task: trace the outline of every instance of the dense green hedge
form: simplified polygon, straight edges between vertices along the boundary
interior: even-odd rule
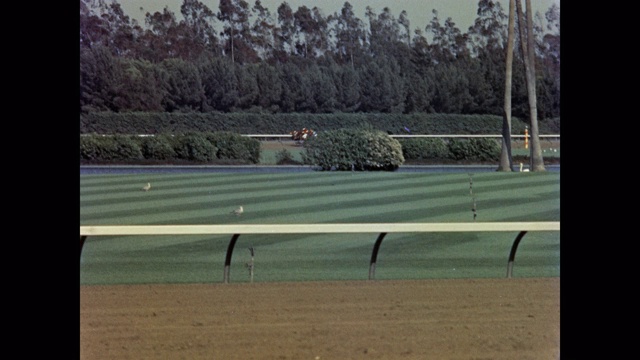
[[[188,133],[177,137],[176,137],[173,143],[173,146],[177,159],[195,162],[204,163],[210,162],[216,158],[216,154],[218,150],[214,144],[207,139],[206,135],[199,133]]]
[[[397,169],[404,161],[400,143],[383,132],[369,129],[339,129],[319,133],[318,135],[305,141],[303,156],[306,163],[319,167],[323,170],[355,170],[362,171],[381,170],[392,171]]]
[[[136,112],[127,113],[95,112],[80,115],[80,134],[94,133],[103,134],[148,134],[198,132],[219,132],[224,131],[245,134],[285,134],[297,129],[309,128],[320,132],[348,128],[369,127],[392,134],[409,134],[404,127],[409,129],[411,134],[500,134],[502,127],[502,117],[493,115],[463,115],[418,113],[412,114],[352,113],[317,114],[301,113],[272,114],[268,113],[221,113],[217,112],[203,113],[176,113],[160,112],[156,113]],[[539,120],[540,134],[558,134],[560,130],[560,119]],[[524,134],[525,123],[516,118],[512,118],[512,134]]]
[[[100,136],[80,137],[80,159],[92,161],[96,160],[101,161],[120,161],[141,160],[143,156],[139,142],[131,136],[119,135],[104,137]]]
[[[260,141],[230,132],[189,132],[175,135],[161,134],[155,136],[143,137],[131,135],[119,135],[107,136],[94,134],[82,135],[80,139],[80,160],[86,162],[111,162],[162,161],[170,162],[174,161],[198,163],[258,163],[260,158]]]
[[[443,138],[408,138],[399,140],[403,151],[403,155],[406,160],[414,160],[437,159],[449,158],[449,151],[447,143]]]
[[[217,159],[226,160],[243,159],[252,163],[258,163],[260,159],[260,143],[258,140],[239,135],[231,132],[217,132],[213,133],[207,133],[207,140],[211,142],[217,148],[216,157]]]
[[[445,159],[454,160],[493,161],[498,161],[501,150],[499,141],[489,138],[455,139],[446,140],[439,138],[410,138],[410,139],[400,139],[404,158],[408,161],[433,160],[441,160]]]
[[[499,160],[501,149],[500,144],[497,140],[488,138],[473,138],[471,139],[451,139],[448,144],[450,156],[455,160],[494,161]]]
[[[168,160],[173,159],[178,157],[174,149],[173,138],[169,135],[158,135],[151,137],[146,137],[142,138],[141,142],[142,152],[145,159]]]

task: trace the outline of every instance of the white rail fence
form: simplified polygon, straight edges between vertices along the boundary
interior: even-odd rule
[[[462,135],[456,134],[434,135],[436,134],[428,135],[430,134],[420,135],[400,134],[398,135],[389,135],[390,137],[395,138],[500,138],[503,136],[499,134],[476,134]],[[291,134],[243,134],[243,136],[254,138],[277,139],[288,138],[292,138]],[[550,134],[546,135],[539,135],[540,138],[551,139],[560,139],[560,134]],[[516,135],[514,134],[510,137],[518,139],[524,139],[526,135]],[[139,135],[142,136],[150,136],[148,135]],[[526,136],[530,138],[530,135]]]
[[[87,237],[103,236],[173,235],[177,236],[188,235],[233,235],[228,245],[223,272],[223,282],[228,284],[230,277],[230,265],[234,247],[240,235],[245,234],[311,234],[360,233],[379,233],[374,245],[369,266],[369,281],[374,279],[378,252],[383,239],[389,233],[423,233],[446,232],[517,232],[518,234],[512,245],[507,265],[507,278],[511,278],[516,253],[519,243],[528,232],[552,232],[560,230],[560,221],[556,222],[518,222],[456,223],[383,223],[285,224],[254,224],[232,225],[144,225],[80,226],[80,256]]]
[[[471,134],[467,135],[453,134],[437,135],[433,134],[417,135],[402,134],[398,135],[388,135],[393,138],[500,138],[503,136],[499,134]],[[254,138],[277,139],[288,138],[292,138],[292,134],[241,134],[244,136]],[[551,139],[560,139],[560,134],[548,134],[546,135],[539,135],[540,138]],[[525,138],[525,135],[512,134],[511,137],[519,139],[521,138]],[[138,134],[139,137],[154,137],[154,134]],[[94,134],[80,134],[80,136],[91,136]],[[107,134],[103,134],[100,136],[112,136]],[[531,135],[526,136],[530,137]]]

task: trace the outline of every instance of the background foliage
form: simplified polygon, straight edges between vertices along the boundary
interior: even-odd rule
[[[213,133],[209,132],[188,132],[174,135],[162,134],[155,136],[144,137],[131,135],[106,135],[88,134],[80,137],[80,161],[87,163],[151,161],[201,163],[258,163],[260,159],[260,141],[237,134],[228,132]]]
[[[322,9],[303,6],[293,10],[285,1],[276,9],[267,9],[257,1],[251,5],[243,0],[221,0],[217,11],[196,0],[184,0],[178,16],[166,8],[161,12],[147,13],[143,26],[126,15],[117,1],[80,0],[80,112],[188,112],[205,113],[213,111],[225,113],[248,112],[323,114],[334,113],[375,113],[398,114],[429,113],[502,115],[507,16],[500,3],[490,0],[477,0],[477,17],[474,24],[465,31],[458,28],[451,18],[441,19],[434,8],[430,24],[409,24],[406,12],[395,15],[386,7],[379,13],[369,7],[362,20],[347,1],[339,13],[323,15]],[[559,7],[554,5],[544,14],[535,14],[534,35],[536,43],[537,115],[540,120],[558,118],[560,114],[560,27]],[[513,79],[513,116],[527,119],[527,98],[521,54],[516,50]],[[141,121],[141,116],[120,120]]]
[[[318,131],[336,130],[342,128],[355,128],[365,126],[393,134],[500,134],[502,127],[502,117],[495,115],[472,115],[415,113],[411,114],[353,113],[318,114],[304,113],[273,114],[269,113],[223,113],[219,112],[197,113],[172,113],[160,112],[156,113],[136,112],[129,113],[95,112],[80,115],[80,134],[94,133],[103,134],[154,134],[195,131],[200,132],[216,132],[227,131],[245,134],[287,134],[291,131],[306,128]],[[560,118],[539,120],[540,134],[560,134]],[[517,118],[512,118],[512,134],[524,134],[526,123]]]
[[[303,156],[306,162],[312,165],[318,166],[323,170],[396,170],[404,161],[401,145],[398,141],[379,131],[360,128],[362,129],[342,129],[323,132],[305,141],[304,145],[305,151]]]

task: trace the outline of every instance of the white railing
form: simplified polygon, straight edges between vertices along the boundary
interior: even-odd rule
[[[125,236],[148,235],[232,235],[226,254],[223,281],[228,284],[231,259],[235,244],[240,234],[300,234],[319,233],[324,234],[347,233],[379,233],[373,248],[369,269],[369,280],[374,279],[377,256],[381,242],[388,233],[419,233],[442,232],[519,232],[512,246],[507,266],[507,278],[512,277],[512,270],[516,252],[519,242],[527,232],[538,231],[560,231],[560,222],[474,222],[472,223],[382,223],[294,224],[253,224],[231,225],[122,225],[80,226],[80,256],[87,237],[92,236]]]
[[[405,134],[401,134],[397,135],[389,135],[390,137],[395,138],[500,138],[503,136],[499,134],[471,134],[467,135],[451,134],[438,135],[434,134],[417,135]],[[243,136],[254,138],[291,138],[291,134],[243,134]],[[540,138],[555,138],[560,139],[560,134],[551,134],[549,135],[539,135]],[[524,138],[526,135],[518,135],[514,134],[510,136],[513,138]],[[531,135],[528,135],[529,138]]]
[[[393,138],[500,138],[503,136],[499,134],[471,134],[467,135],[451,134],[438,135],[432,134],[419,135],[402,134],[398,135],[388,135]],[[292,134],[241,134],[244,136],[254,138],[291,138]],[[555,138],[560,139],[560,134],[551,134],[549,135],[539,135],[540,138]],[[154,134],[138,134],[137,137],[154,137]],[[524,138],[526,135],[518,135],[512,134],[511,138]],[[90,136],[94,134],[80,134],[80,136]],[[111,136],[113,135],[103,134],[99,136]],[[528,135],[529,138],[532,135]]]

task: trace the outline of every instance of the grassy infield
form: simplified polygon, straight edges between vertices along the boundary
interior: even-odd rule
[[[84,175],[80,177],[80,225],[147,224],[198,224],[408,222],[473,222],[468,173],[455,174],[315,172],[291,174],[158,174],[136,175]],[[89,237],[81,255],[80,284],[221,282],[225,255],[230,236]],[[367,279],[371,251],[376,238],[373,234],[275,235],[241,235],[236,245],[231,270],[231,282],[248,282],[250,277],[244,265],[250,258],[249,245],[255,248],[255,282],[280,281]],[[388,234],[381,246],[376,271],[376,279],[396,279],[505,277],[509,249],[517,233],[435,233],[431,234]],[[473,193],[476,198],[478,221],[560,221],[560,173],[501,173],[491,172],[473,174]],[[527,233],[520,245],[515,262],[514,277],[559,276],[560,236],[558,232]],[[244,205],[245,213],[238,217],[229,213],[238,205]],[[150,192],[140,190],[148,181],[153,185]]]

